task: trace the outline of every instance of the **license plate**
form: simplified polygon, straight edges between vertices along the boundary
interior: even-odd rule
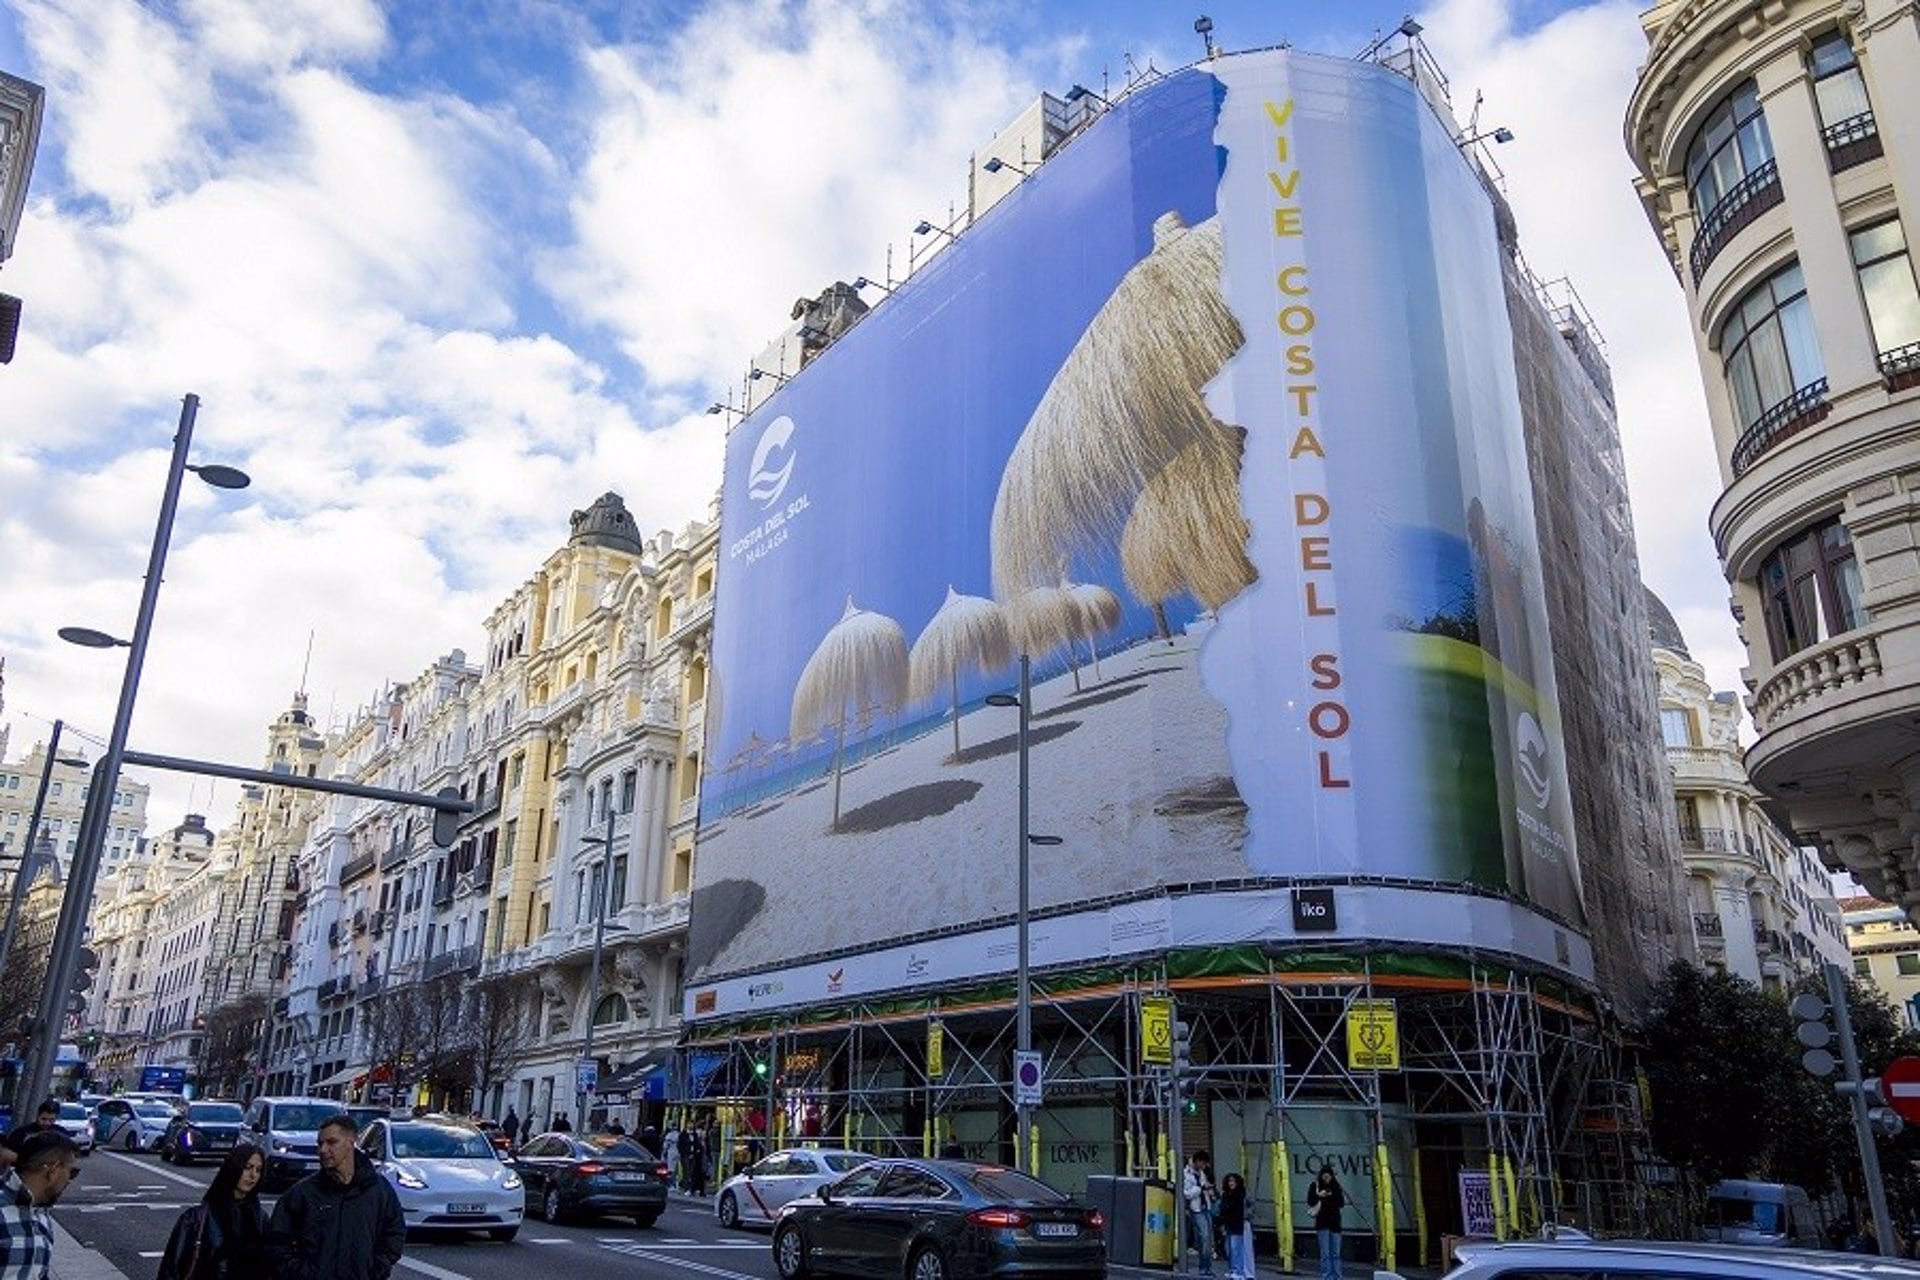
[[[1079,1229],[1076,1225],[1068,1223],[1042,1223],[1035,1224],[1034,1232],[1039,1237],[1074,1237],[1079,1233]]]
[[[643,1182],[649,1180],[647,1174],[636,1172],[614,1172],[611,1176],[615,1182]]]
[[[473,1203],[450,1203],[447,1210],[451,1214],[482,1214],[486,1212],[485,1204]]]

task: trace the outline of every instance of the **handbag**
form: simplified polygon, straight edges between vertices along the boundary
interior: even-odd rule
[[[162,1259],[158,1273],[160,1280],[201,1280],[201,1265],[210,1211],[204,1203],[186,1210],[186,1214],[194,1217],[196,1222],[191,1249],[188,1253],[184,1266],[176,1266],[176,1260],[171,1249]]]

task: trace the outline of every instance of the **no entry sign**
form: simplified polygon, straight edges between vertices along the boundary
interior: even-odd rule
[[[1889,1106],[1907,1122],[1920,1124],[1920,1057],[1906,1056],[1891,1061],[1882,1073],[1882,1092]]]

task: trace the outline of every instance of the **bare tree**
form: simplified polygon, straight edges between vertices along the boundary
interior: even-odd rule
[[[512,1074],[534,1042],[537,1030],[537,984],[529,974],[494,974],[469,985],[467,992],[467,1021],[474,1079],[482,1099]]]
[[[197,1071],[202,1091],[212,1096],[238,1097],[260,1051],[262,1024],[268,1016],[268,1000],[263,994],[252,994],[221,1004],[206,1016]]]
[[[363,1036],[368,1049],[370,1074],[383,1075],[394,1090],[394,1099],[398,1101],[400,1089],[414,1066],[418,1039],[416,987],[409,982],[385,987],[362,1006]]]
[[[415,1022],[421,1079],[444,1106],[456,1105],[472,1087],[472,1041],[464,1013],[463,983],[461,975],[449,974],[417,984]]]

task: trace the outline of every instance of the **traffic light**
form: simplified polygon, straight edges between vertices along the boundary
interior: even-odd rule
[[[1197,1112],[1197,1105],[1192,1098],[1192,1083],[1188,1077],[1192,1067],[1192,1028],[1186,1021],[1177,1019],[1172,1023],[1172,1059],[1169,1072],[1169,1082],[1174,1102],[1190,1114]]]
[[[1875,1077],[1863,1080],[1860,1087],[1861,1094],[1868,1107],[1868,1122],[1875,1136],[1889,1139],[1899,1136],[1905,1128],[1905,1121],[1890,1105],[1880,1078]]]
[[[754,1075],[757,1079],[764,1080],[767,1076],[769,1072],[769,1063],[763,1059],[755,1059],[753,1066]]]
[[[78,949],[75,973],[69,992],[66,1012],[71,1017],[84,1017],[89,1003],[87,993],[93,988],[95,975],[99,962],[99,954],[90,947],[83,946]]]
[[[1795,1037],[1804,1050],[1801,1059],[1803,1067],[1814,1076],[1824,1078],[1832,1075],[1838,1065],[1827,1046],[1833,1042],[1834,1032],[1828,1020],[1830,1009],[1825,999],[1810,991],[1795,996],[1788,1008],[1797,1022]]]

